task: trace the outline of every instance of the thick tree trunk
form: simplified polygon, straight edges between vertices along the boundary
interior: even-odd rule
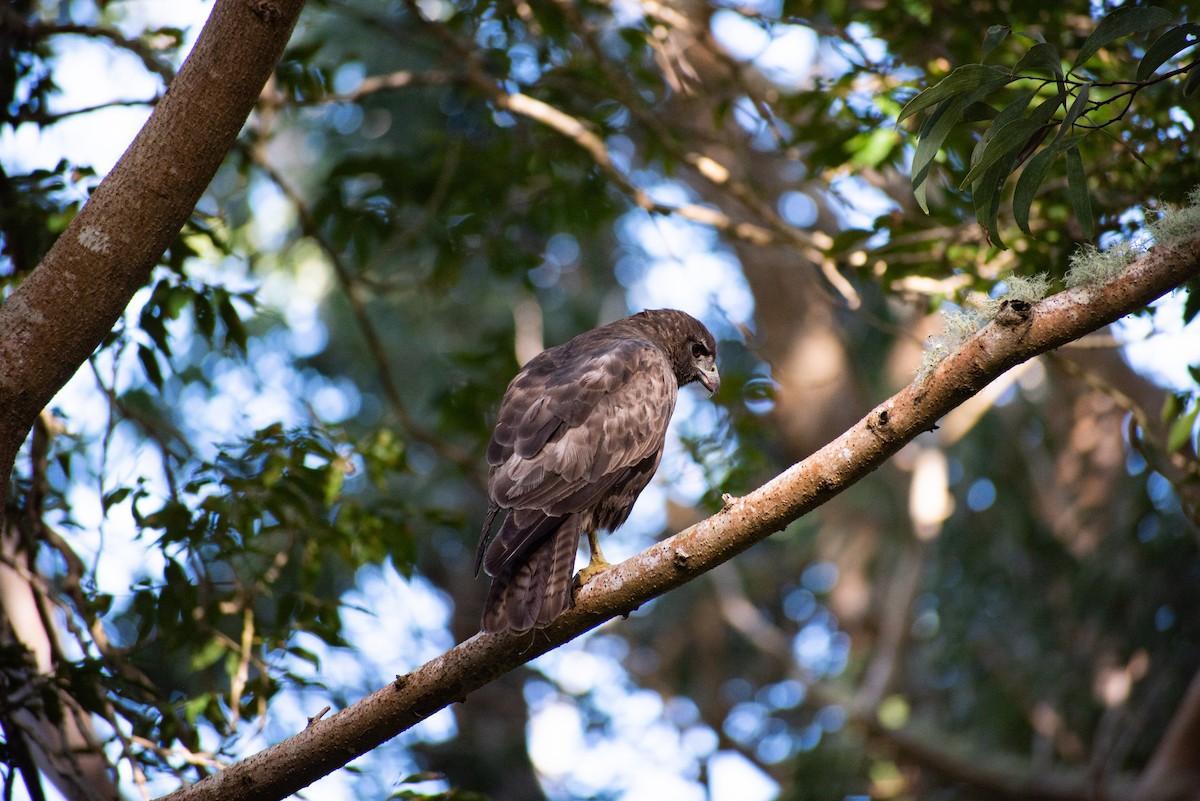
[[[42,261],[0,307],[0,498],[7,498],[11,467],[38,414],[104,339],[182,227],[231,147],[282,53],[299,16],[304,0],[218,0],[196,45],[139,135]],[[117,791],[91,731],[91,721],[53,680],[57,637],[33,567],[39,544],[34,538],[19,536],[0,506],[0,543],[4,565],[0,569],[0,646],[10,653],[26,652],[30,677],[21,692],[7,694],[4,728],[11,745],[21,741],[30,758],[69,799],[112,799]],[[44,695],[28,690],[41,681],[60,695],[55,710],[47,709]]]

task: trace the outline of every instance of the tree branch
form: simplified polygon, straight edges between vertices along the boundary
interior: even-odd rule
[[[1075,287],[1029,307],[1012,305],[919,381],[879,405],[834,441],[741,499],[730,498],[722,511],[596,576],[578,592],[575,605],[550,626],[531,635],[478,634],[348,708],[316,722],[298,734],[168,797],[173,801],[208,799],[282,799],[343,765],[514,668],[595,627],[705,573],[835,496],[878,467],[918,434],[935,428],[937,420],[1016,364],[1081,337],[1145,305],[1200,273],[1200,237],[1153,249],[1101,287]]]
[[[0,306],[0,497],[6,497],[11,466],[39,413],[103,340],[179,232],[232,145],[279,58],[303,7],[303,0],[223,0],[216,4],[190,56],[171,84],[135,140],[40,263]],[[33,761],[71,798],[116,798],[104,753],[90,742],[90,718],[73,713],[58,726],[33,699],[5,716],[6,736],[25,741]],[[0,544],[4,559],[0,630],[4,646],[37,655],[38,676],[53,674],[55,633],[49,624],[10,602],[19,599],[31,609],[37,597],[35,585],[5,565],[33,560],[37,546],[16,537],[0,505]],[[140,54],[155,68],[143,46],[104,29],[35,29],[33,35],[69,32],[103,36]],[[63,695],[62,702],[74,710],[73,698]]]
[[[109,333],[135,291],[146,283],[152,269],[181,228],[229,150],[284,48],[304,0],[232,0],[216,4],[193,50],[141,132],[43,260],[0,308],[0,485],[6,484],[8,471],[37,414]]]

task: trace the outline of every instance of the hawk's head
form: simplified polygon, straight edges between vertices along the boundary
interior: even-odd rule
[[[716,365],[716,342],[710,331],[698,320],[684,312],[671,309],[642,311],[635,319],[641,317],[657,331],[662,347],[669,356],[680,387],[695,381],[699,382],[713,395],[720,387],[720,378]]]

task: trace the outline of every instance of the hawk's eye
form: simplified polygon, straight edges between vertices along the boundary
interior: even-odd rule
[[[691,346],[691,351],[694,358],[698,359],[706,355],[707,355],[707,350],[703,344],[698,342],[693,342]]]

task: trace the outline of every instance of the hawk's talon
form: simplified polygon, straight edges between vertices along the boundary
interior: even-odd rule
[[[575,577],[574,582],[576,587],[581,587],[597,575],[609,569],[612,565],[601,557],[593,556],[591,562],[586,566],[578,571]]]

